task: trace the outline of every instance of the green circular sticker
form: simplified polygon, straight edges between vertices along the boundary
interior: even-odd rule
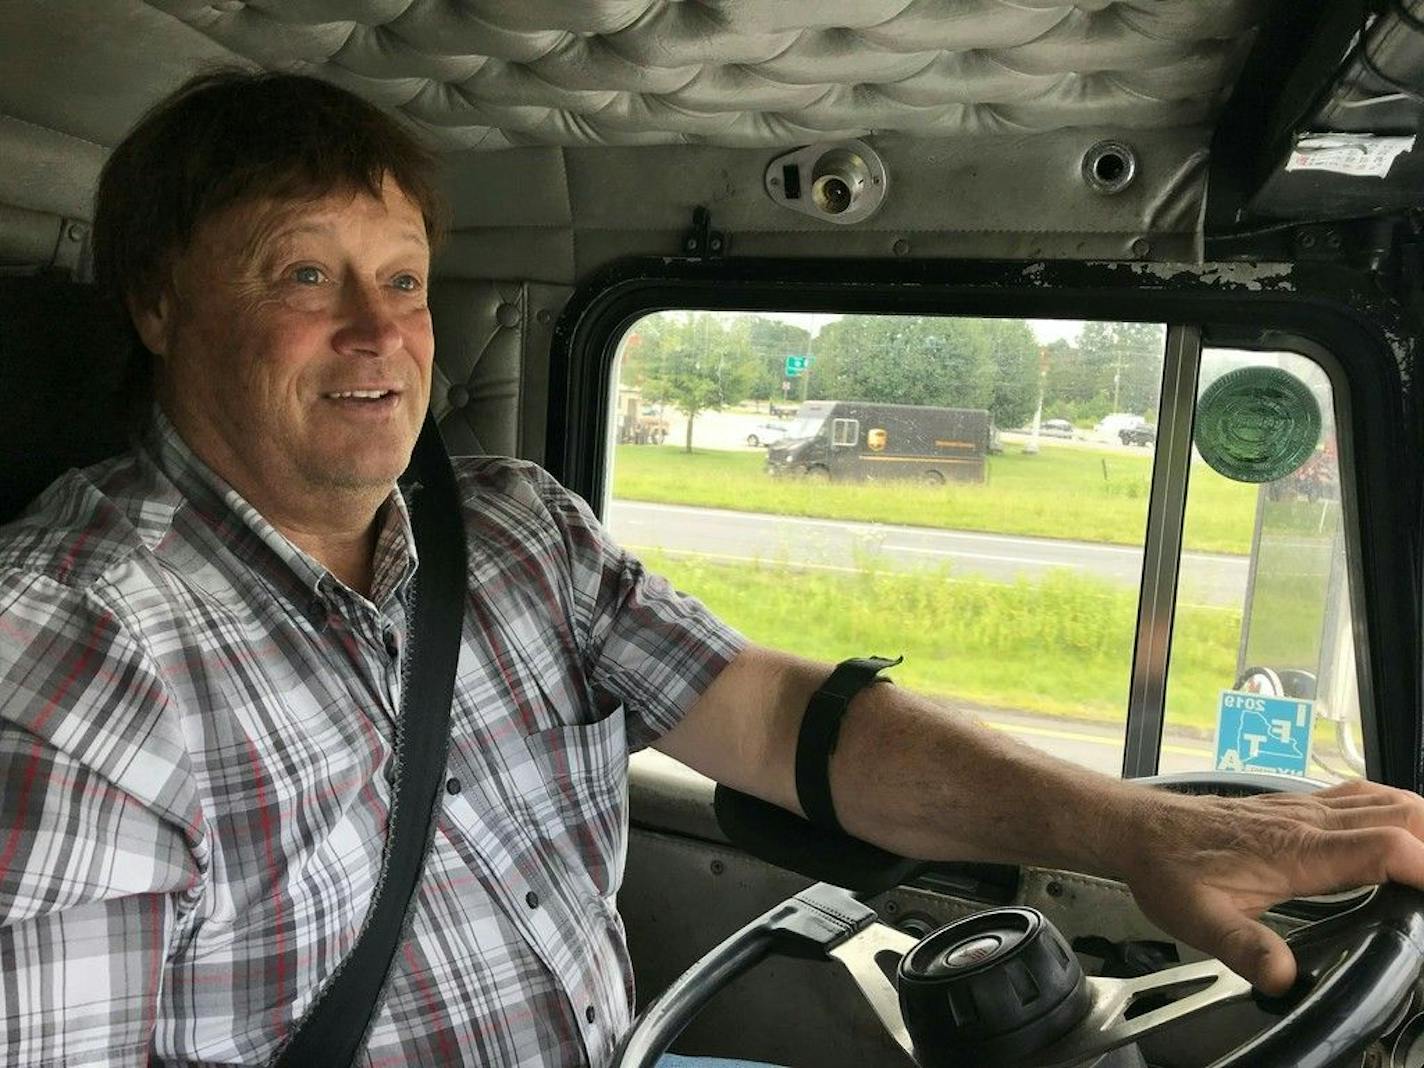
[[[1195,424],[1194,440],[1203,459],[1218,472],[1233,480],[1251,483],[1275,481],[1298,469],[1314,452],[1321,432],[1321,416],[1317,400],[1309,388],[1295,376],[1276,368],[1253,366],[1228,372],[1209,385],[1201,394]]]

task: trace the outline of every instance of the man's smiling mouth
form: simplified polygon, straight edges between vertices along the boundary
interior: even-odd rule
[[[378,400],[389,396],[398,395],[396,390],[376,389],[374,390],[354,390],[327,392],[322,395],[328,399],[345,400],[343,399]]]

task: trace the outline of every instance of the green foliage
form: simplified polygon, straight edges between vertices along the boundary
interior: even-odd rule
[[[742,315],[732,322],[729,333],[738,350],[745,354],[752,369],[748,387],[748,397],[776,402],[783,400],[781,385],[784,375],[786,356],[807,355],[811,345],[810,334],[804,328],[754,315]]]
[[[700,557],[651,552],[645,561],[679,588],[700,598],[715,612],[753,639],[811,658],[833,661],[873,650],[907,656],[894,678],[905,686],[964,703],[1124,722],[1136,617],[1135,593],[1066,571],[1051,571],[1042,581],[1002,584],[955,576],[951,571],[905,574],[878,569],[870,556],[856,575],[831,574],[775,562],[731,565]],[[1179,610],[1171,680],[1182,701],[1168,711],[1174,725],[1208,729],[1213,719],[1216,692],[1233,681],[1240,612],[1189,608]]]
[[[746,339],[729,330],[723,318],[709,313],[664,313],[644,318],[629,336],[639,343],[625,346],[625,364],[621,377],[622,383],[641,387],[645,401],[670,404],[687,413],[685,450],[690,453],[695,416],[702,411],[717,410],[747,398],[759,369],[747,346]],[[627,353],[634,353],[630,368]]]
[[[1044,347],[1048,366],[1040,384],[1040,348],[1027,321],[939,316],[847,315],[826,324],[814,339],[801,327],[749,313],[663,312],[645,317],[632,328],[624,348],[620,384],[642,388],[644,400],[673,404],[691,415],[750,399],[780,401],[786,356],[810,355],[810,373],[795,382],[794,398],[874,401],[916,405],[989,409],[998,427],[1013,428],[1030,422],[1042,383],[1045,415],[1088,426],[1115,410],[1155,416],[1163,361],[1164,327],[1148,323],[1085,322],[1076,345],[1060,339]]]
[[[1016,426],[1030,417],[1036,402],[1037,346],[1028,324],[1021,320],[999,320],[944,317],[848,315],[823,327],[813,343],[813,369],[808,384],[808,399],[852,399],[916,405],[988,409],[1000,426]]]
[[[1166,332],[1160,324],[1092,321],[1084,323],[1077,346],[1061,340],[1047,346],[1048,366],[1045,384],[1045,417],[1067,418],[1076,423],[1092,423],[1112,412],[1132,412],[1154,419],[1159,398]]]

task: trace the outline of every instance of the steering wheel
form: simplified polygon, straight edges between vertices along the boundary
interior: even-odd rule
[[[835,961],[845,968],[894,1042],[921,1068],[1072,1068],[1220,1005],[1251,999],[1278,1019],[1209,1068],[1335,1068],[1396,1025],[1424,968],[1424,893],[1388,883],[1354,907],[1298,929],[1287,938],[1298,963],[1298,980],[1289,995],[1268,999],[1216,960],[1192,963],[1129,979],[1086,977],[1066,941],[1040,912],[1026,907],[995,908],[955,921],[919,939],[885,924],[850,891],[821,881],[771,909],[703,956],[640,1014],[620,1050],[617,1068],[651,1068],[710,998],[771,954]],[[847,837],[834,846],[858,857],[859,889],[874,892],[905,880],[917,865]],[[801,827],[794,841],[783,822],[770,833],[795,852],[798,863],[782,865],[810,872],[809,854],[817,850],[803,820],[783,814]],[[763,803],[729,791],[743,815]],[[756,808],[757,822],[782,819],[779,815]]]
[[[1331,1068],[1362,1051],[1395,1023],[1424,967],[1424,894],[1394,884],[1383,886],[1357,907],[1301,928],[1287,938],[1298,960],[1300,978],[1290,996],[1268,1000],[1216,960],[1183,965],[1133,979],[1086,977],[1060,934],[1037,910],[1018,907],[991,909],[957,921],[919,939],[877,921],[874,911],[843,889],[819,882],[775,907],[707,953],[643,1011],[623,1045],[617,1068],[651,1068],[698,1011],[719,991],[770,954],[835,960],[844,966],[889,1034],[917,1065],[936,1068],[1071,1068],[1209,1009],[1251,997],[1280,1018],[1210,1068]],[[1162,996],[1182,995],[1165,1005],[1132,1015],[1134,1006]],[[898,962],[898,988],[886,970]]]

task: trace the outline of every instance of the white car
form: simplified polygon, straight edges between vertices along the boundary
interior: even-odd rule
[[[756,425],[746,438],[746,444],[750,447],[768,447],[775,444],[783,438],[789,429],[789,424],[774,422],[769,422]]]

